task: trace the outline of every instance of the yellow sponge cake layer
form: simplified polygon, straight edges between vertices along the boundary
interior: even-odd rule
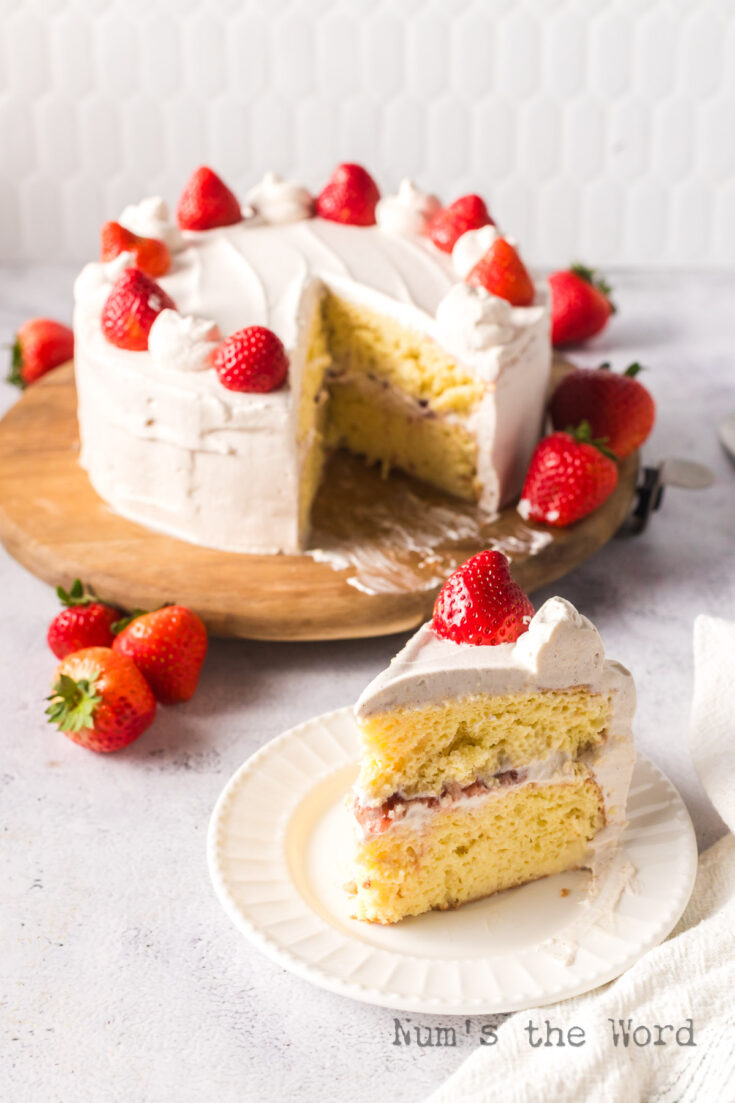
[[[484,385],[477,377],[459,366],[433,340],[385,316],[380,316],[364,306],[348,302],[328,292],[324,298],[323,313],[328,343],[337,372],[344,374],[366,374],[384,380],[418,401],[424,401],[436,412],[466,414],[478,404],[484,393]]]
[[[586,748],[598,745],[604,739],[611,709],[609,697],[581,687],[565,690],[499,695],[476,694],[415,708],[402,707],[360,718],[361,770],[357,787],[364,801],[381,802],[398,792],[404,796],[439,795],[447,783],[467,784],[560,753],[574,760]]]
[[[358,844],[354,868],[353,917],[385,924],[432,909],[446,909],[535,879],[584,865],[591,840],[605,823],[601,792],[584,768],[577,766],[575,776],[562,783],[526,784],[490,792],[483,798],[460,799],[431,813],[424,821],[413,827],[410,817],[380,834],[369,835]]]
[[[332,381],[330,392],[328,439],[330,445],[343,447],[366,458],[369,463],[380,463],[383,474],[398,468],[459,498],[476,501],[482,492],[477,477],[477,441],[462,424],[437,415],[430,409],[424,410],[415,402],[402,402],[391,384],[366,376],[351,376]]]

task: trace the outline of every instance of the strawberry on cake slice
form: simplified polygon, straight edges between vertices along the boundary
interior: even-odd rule
[[[634,680],[624,667],[605,658],[602,640],[592,623],[561,597],[550,598],[535,614],[529,599],[511,577],[507,559],[497,551],[477,553],[449,577],[437,600],[432,621],[424,625],[359,698],[355,711],[361,739],[361,770],[351,797],[355,828],[355,850],[349,890],[355,918],[386,924],[433,909],[447,909],[547,875],[579,868],[598,869],[615,851],[625,824],[625,807],[635,756],[631,728],[635,702]]]

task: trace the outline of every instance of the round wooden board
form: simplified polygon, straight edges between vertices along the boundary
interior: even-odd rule
[[[367,637],[408,630],[428,618],[438,585],[405,592],[366,593],[347,582],[355,569],[337,569],[310,556],[260,556],[229,553],[198,546],[143,527],[116,514],[97,496],[79,462],[73,365],[69,363],[51,373],[26,391],[0,422],[0,540],[22,565],[49,583],[68,585],[79,576],[102,597],[126,608],[153,608],[167,602],[183,603],[198,612],[214,635],[277,640],[314,640]],[[616,532],[629,510],[637,481],[637,456],[622,462],[617,490],[600,509],[571,528],[555,530],[522,522],[514,508],[507,509],[485,532],[481,546],[487,546],[489,532],[494,544],[511,549],[513,575],[528,592],[554,581],[594,553]],[[380,493],[382,507],[395,479],[416,487],[405,477],[393,476],[386,482],[358,461],[336,457],[340,464],[352,463],[351,505],[357,483],[363,504]],[[434,575],[447,575],[457,563],[481,548],[466,541],[432,557]],[[315,506],[315,515],[346,514],[330,507],[330,471]]]

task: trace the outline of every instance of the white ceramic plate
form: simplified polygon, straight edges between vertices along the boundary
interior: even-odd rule
[[[342,709],[289,730],[260,749],[235,773],[218,800],[209,829],[208,858],[216,893],[235,925],[278,964],[315,984],[345,996],[399,1010],[462,1015],[520,1010],[580,994],[619,976],[669,933],[685,909],[696,875],[697,851],[691,820],[678,793],[661,772],[646,759],[638,758],[630,796],[623,855],[593,892],[588,872],[562,873],[447,912],[434,912],[385,927],[349,919],[349,898],[341,887],[346,879],[352,824],[343,799],[357,772],[357,733],[350,709]]]

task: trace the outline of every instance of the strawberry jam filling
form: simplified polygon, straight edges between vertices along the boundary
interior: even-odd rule
[[[380,805],[371,806],[362,804],[358,796],[353,803],[353,813],[365,835],[372,836],[380,835],[405,818],[410,809],[422,807],[427,810],[445,809],[463,800],[481,796],[496,788],[515,785],[525,781],[525,772],[520,770],[508,770],[497,773],[491,780],[491,784],[479,779],[464,787],[452,782],[446,783],[439,796],[420,796],[407,798],[396,792]]]

